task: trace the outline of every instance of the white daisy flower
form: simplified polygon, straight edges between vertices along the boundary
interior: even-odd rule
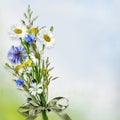
[[[9,34],[11,38],[15,40],[20,38],[24,38],[26,36],[27,32],[27,31],[26,27],[18,25],[15,25],[11,26],[11,28]]]
[[[36,94],[41,94],[42,92],[42,84],[40,84],[32,83],[31,86],[31,88],[29,88],[30,93],[34,96],[36,96]]]
[[[38,38],[39,38],[41,42],[45,45],[46,48],[50,48],[54,46],[55,44],[55,40],[52,32],[46,28],[41,28],[43,29],[39,30]]]

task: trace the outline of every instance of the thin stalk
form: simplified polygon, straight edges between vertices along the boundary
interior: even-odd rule
[[[43,93],[39,96],[41,97],[41,101],[43,106],[46,107],[46,101],[44,95],[44,93]],[[42,112],[42,116],[43,120],[48,120],[48,116],[47,115],[46,110],[43,110]]]
[[[42,116],[43,120],[48,120],[48,117],[46,111],[44,111],[46,110],[42,111]]]

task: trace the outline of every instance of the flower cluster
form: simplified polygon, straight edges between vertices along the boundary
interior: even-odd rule
[[[34,27],[33,25],[33,21],[35,21],[37,17],[32,20],[32,23],[31,21],[31,13],[28,14],[30,14],[28,17],[26,13],[25,12],[24,16],[25,14],[25,18],[30,20],[28,24],[26,24],[26,23],[23,19],[22,22],[24,24],[20,25],[14,25],[12,26],[10,31],[9,34],[12,40],[20,40],[25,41],[25,42],[30,44],[39,43],[42,45],[43,45],[47,48],[50,48],[54,46],[55,44],[55,40],[53,34],[53,27],[52,25],[49,29],[45,26],[41,27],[36,26],[38,27]],[[31,12],[30,10],[29,12]]]
[[[45,26],[40,27],[38,26],[34,26],[34,23],[37,18],[38,17],[32,17],[33,11],[32,13],[31,9],[29,5],[26,13],[24,13],[24,18],[26,19],[22,20],[22,21],[21,25],[13,25],[10,30],[9,34],[11,39],[14,40],[18,40],[20,44],[19,46],[15,46],[13,45],[8,52],[8,59],[9,59],[11,63],[6,63],[7,67],[12,70],[14,77],[15,75],[15,80],[16,84],[19,88],[21,90],[25,91],[27,94],[27,99],[33,103],[35,103],[31,105],[27,104],[26,108],[25,107],[24,105],[23,109],[28,109],[29,107],[29,109],[26,113],[21,111],[20,112],[26,115],[28,120],[28,118],[32,119],[36,118],[37,115],[40,111],[40,110],[38,110],[39,112],[35,112],[36,110],[36,105],[37,107],[37,108],[42,107],[46,108],[46,110],[49,109],[50,105],[47,105],[48,99],[48,87],[51,81],[56,79],[58,77],[54,77],[50,75],[50,71],[53,70],[53,66],[51,69],[50,66],[49,57],[44,58],[44,53],[45,49],[53,47],[55,44],[55,40],[53,34],[53,27],[52,25],[49,29]],[[43,120],[47,120],[46,111],[41,109],[42,113],[43,113]],[[53,101],[55,106],[57,104],[57,100],[64,99],[60,97],[61,98],[55,98],[56,102],[54,100],[50,102],[52,103]],[[58,108],[62,111],[63,108]],[[53,111],[58,109],[56,108],[57,109],[53,109]],[[52,106],[51,109],[53,108]]]
[[[20,44],[19,46],[11,46],[10,50],[8,52],[8,58],[12,64],[13,65],[6,63],[6,66],[10,68],[13,72],[16,78],[16,82],[17,86],[21,87],[21,89],[22,89],[28,93],[30,98],[34,98],[37,101],[40,100],[41,93],[45,94],[44,95],[44,99],[48,100],[47,99],[48,86],[50,82],[50,81],[56,79],[57,77],[51,77],[49,72],[54,68],[49,68],[50,63],[49,62],[49,58],[43,58],[43,55],[46,48],[49,48],[54,46],[55,44],[55,40],[53,34],[53,27],[50,27],[49,29],[45,26],[40,27],[38,26],[34,26],[34,22],[37,18],[38,17],[32,18],[32,12],[30,7],[29,5],[27,13],[24,13],[25,20],[22,20],[22,21],[21,25],[13,25],[11,28],[9,33],[12,40],[18,40]],[[41,102],[39,101],[39,105]]]

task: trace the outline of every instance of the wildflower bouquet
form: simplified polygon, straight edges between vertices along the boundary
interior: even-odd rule
[[[63,97],[56,97],[49,101],[48,100],[48,87],[51,82],[57,78],[50,75],[50,71],[53,70],[53,66],[51,69],[50,66],[49,57],[44,57],[44,53],[45,49],[52,47],[55,43],[55,40],[53,34],[53,27],[50,27],[49,29],[45,26],[41,27],[37,26],[38,27],[34,26],[34,23],[37,18],[38,17],[32,17],[33,12],[30,7],[30,4],[26,13],[24,13],[24,20],[20,20],[22,21],[22,25],[13,25],[11,28],[10,32],[10,36],[12,39],[19,40],[20,45],[19,46],[15,46],[13,45],[8,52],[8,58],[11,63],[6,63],[7,67],[12,70],[13,75],[15,76],[14,80],[19,90],[21,90],[25,92],[27,96],[27,100],[26,103],[19,107],[18,111],[27,118],[25,119],[28,120],[34,120],[39,114],[43,114],[42,115],[43,120],[48,120],[47,112],[53,111],[54,112],[58,115],[64,120],[71,120],[69,116],[65,113],[63,113],[63,109],[64,111],[68,106],[68,99],[67,99]],[[63,103],[64,100],[64,105]]]

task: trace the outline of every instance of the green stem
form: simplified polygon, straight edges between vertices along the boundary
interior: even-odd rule
[[[44,111],[46,110],[42,111],[42,116],[43,120],[48,120],[48,117],[46,111]]]
[[[40,97],[41,97],[41,101],[43,106],[46,107],[46,101],[44,95],[44,93],[42,93]],[[42,114],[42,116],[43,120],[48,120],[47,114],[45,109],[44,111],[43,109]]]

